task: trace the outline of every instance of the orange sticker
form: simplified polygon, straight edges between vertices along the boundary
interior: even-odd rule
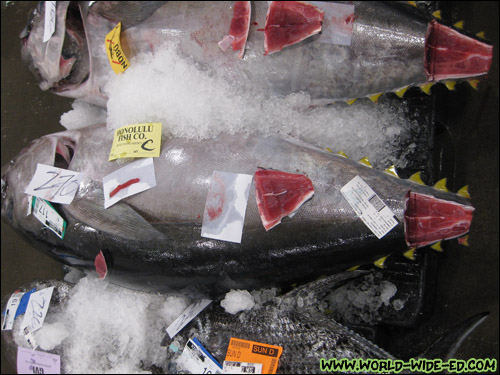
[[[232,361],[256,363],[262,363],[262,374],[275,374],[278,366],[278,361],[283,351],[282,347],[264,344],[256,342],[235,338],[231,338],[226,355],[225,361]]]

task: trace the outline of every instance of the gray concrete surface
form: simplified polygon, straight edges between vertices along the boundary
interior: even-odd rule
[[[462,247],[451,241],[447,242],[446,251],[441,255],[434,311],[428,320],[418,327],[408,332],[408,343],[416,353],[424,349],[429,340],[436,338],[450,327],[479,312],[490,311],[490,316],[463,344],[455,356],[462,359],[477,358],[499,358],[499,313],[498,309],[499,295],[499,229],[498,211],[499,184],[498,49],[498,2],[455,2],[445,16],[455,21],[465,19],[465,28],[472,32],[485,31],[488,39],[495,47],[493,66],[487,79],[481,83],[479,91],[475,91],[466,84],[459,84],[455,92],[445,93],[439,99],[447,118],[447,135],[452,141],[453,158],[443,155],[442,176],[449,179],[448,189],[455,191],[467,183],[476,209],[470,233],[470,247]],[[63,130],[58,118],[71,108],[71,101],[40,90],[31,74],[21,62],[19,33],[25,25],[30,10],[35,6],[35,2],[12,2],[8,5],[2,1],[1,12],[2,41],[1,51],[1,164],[5,164],[32,140],[46,134]],[[20,286],[34,280],[62,278],[61,265],[31,247],[3,221],[1,227],[1,289],[3,298]],[[14,373],[15,369],[8,365],[2,348],[1,374]],[[433,88],[438,95],[443,86]],[[452,165],[447,165],[448,160],[452,160]]]

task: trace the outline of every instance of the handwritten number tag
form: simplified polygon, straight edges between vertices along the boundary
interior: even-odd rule
[[[42,164],[37,164],[37,169],[30,183],[24,192],[55,203],[70,204],[72,201],[79,187],[80,181],[80,173],[64,169],[54,167]]]

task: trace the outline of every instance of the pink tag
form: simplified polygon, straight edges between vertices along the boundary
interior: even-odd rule
[[[18,374],[60,374],[60,356],[55,354],[47,353],[21,347],[18,347],[17,360],[17,370]]]

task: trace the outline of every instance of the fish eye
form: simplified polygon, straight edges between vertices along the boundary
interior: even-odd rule
[[[55,156],[54,161],[54,167],[65,169],[68,169],[70,163],[73,157],[74,153],[74,144],[70,141],[63,141],[59,140],[57,143]]]

